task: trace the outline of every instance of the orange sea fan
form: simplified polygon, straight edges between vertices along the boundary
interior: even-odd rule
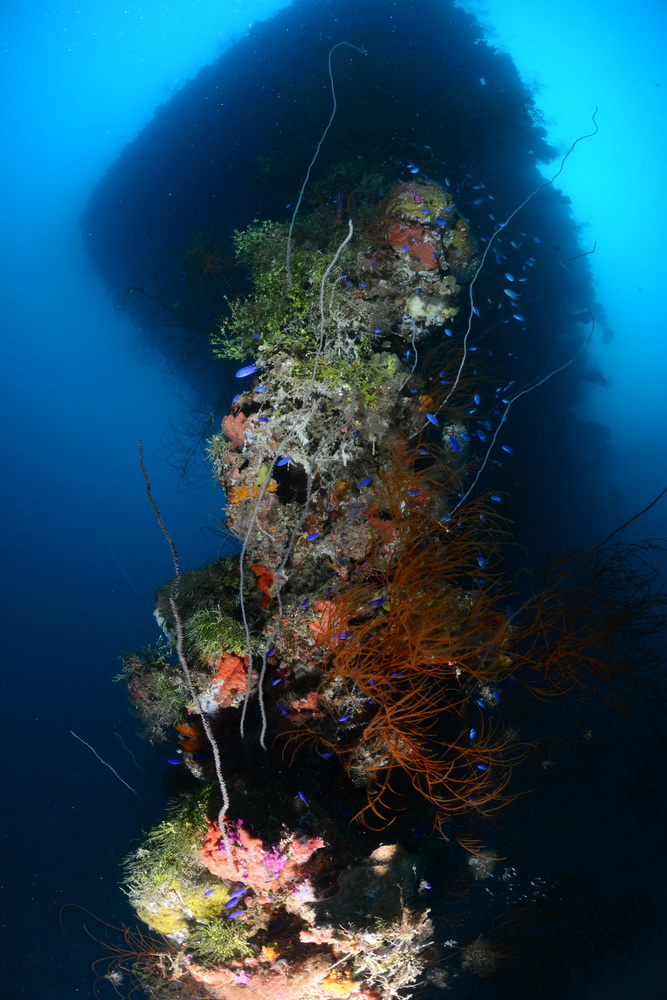
[[[319,733],[353,771],[364,770],[368,783],[368,803],[357,817],[368,821],[371,814],[384,823],[391,815],[390,798],[399,773],[438,810],[438,823],[457,812],[493,812],[505,799],[512,764],[519,752],[514,740],[487,728],[473,744],[463,736],[473,694],[483,685],[493,685],[509,673],[512,662],[501,641],[488,653],[500,619],[495,604],[502,576],[491,568],[504,537],[503,529],[484,500],[471,502],[450,518],[442,498],[442,482],[450,473],[441,467],[417,469],[418,453],[398,454],[374,491],[374,514],[382,524],[364,562],[356,567],[348,588],[328,601],[310,631],[323,655],[323,676],[318,704],[328,711],[333,722],[343,708],[357,735],[347,741],[327,740],[326,724],[309,723],[309,733]]]

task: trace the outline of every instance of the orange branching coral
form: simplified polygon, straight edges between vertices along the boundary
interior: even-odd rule
[[[350,723],[352,739],[326,741],[346,762],[347,769],[365,773],[368,783],[368,802],[357,818],[385,823],[390,813],[389,798],[398,771],[436,808],[439,824],[448,816],[465,812],[491,813],[506,800],[512,762],[520,754],[514,736],[497,731],[481,717],[473,739],[466,719],[475,701],[491,698],[495,685],[513,669],[503,639],[493,636],[501,619],[495,606],[501,576],[494,566],[504,531],[484,500],[475,501],[449,516],[441,498],[444,468],[417,471],[416,455],[397,454],[376,490],[370,516],[378,520],[375,544],[343,593],[314,605],[320,616],[309,627],[325,661],[318,705],[329,708],[330,716]]]

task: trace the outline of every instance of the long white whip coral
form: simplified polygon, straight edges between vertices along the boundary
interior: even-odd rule
[[[229,806],[228,790],[223,776],[220,755],[208,718],[204,712],[200,699],[194,686],[184,650],[183,637],[183,625],[181,616],[177,606],[176,599],[180,583],[180,563],[174,541],[164,523],[158,507],[152,495],[149,477],[143,460],[143,443],[140,439],[138,448],[140,466],[146,485],[146,494],[159,526],[166,538],[171,551],[175,574],[170,587],[169,603],[175,623],[177,658],[187,682],[191,697],[201,721],[212,752],[217,780],[222,798],[222,804],[218,816],[218,823],[227,858],[233,870],[237,870],[232,854],[225,819]]]
[[[334,44],[328,55],[328,69],[331,87],[333,106],[329,120],[321,136],[312,159],[309,165],[291,218],[287,241],[286,262],[287,285],[291,288],[293,284],[291,270],[291,255],[292,235],[295,222],[310,175],[312,169],[317,159],[322,145],[336,114],[337,104],[331,62],[332,53],[339,47],[347,46],[365,55],[367,54],[366,49],[345,41]]]

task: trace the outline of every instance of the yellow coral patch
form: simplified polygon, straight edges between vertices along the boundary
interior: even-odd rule
[[[213,893],[209,896],[204,896],[202,891],[197,893],[193,892],[183,894],[183,901],[197,920],[206,922],[222,915],[225,911],[225,904],[229,899],[229,890],[221,886],[214,888]]]
[[[357,983],[351,979],[349,972],[346,971],[341,973],[331,973],[321,981],[319,985],[321,989],[325,990],[331,998],[346,997],[356,988]]]
[[[187,928],[187,923],[181,912],[165,907],[154,911],[146,909],[139,909],[137,912],[138,917],[154,930],[162,934],[167,935],[172,934]]]

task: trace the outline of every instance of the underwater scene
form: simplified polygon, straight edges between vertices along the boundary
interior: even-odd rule
[[[5,686],[12,747],[4,740],[3,996],[11,1000],[337,1000],[621,1000],[665,1000],[665,840],[667,749],[667,336],[663,300],[665,117],[664,40],[667,14],[659,3],[530,5],[522,0],[179,0],[142,3],[41,1],[4,10],[3,363]]]

